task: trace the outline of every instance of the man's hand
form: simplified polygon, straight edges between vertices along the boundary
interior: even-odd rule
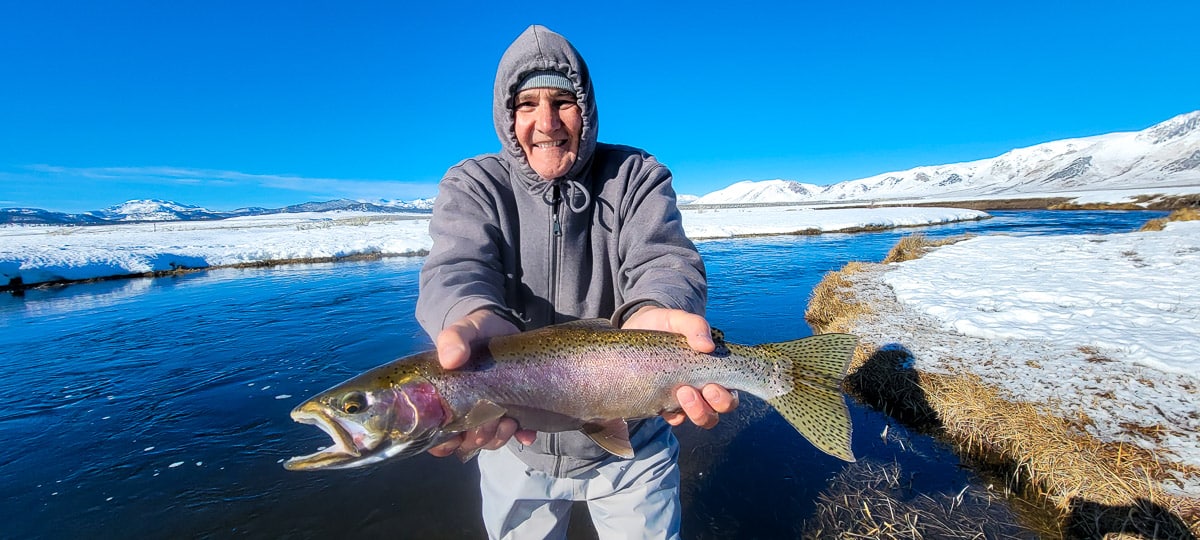
[[[448,326],[437,336],[435,344],[440,365],[447,370],[459,369],[470,361],[472,346],[491,338],[518,333],[519,329],[510,322],[489,309],[476,311]],[[499,420],[475,427],[428,450],[431,455],[445,457],[457,451],[465,455],[478,449],[494,450],[500,448],[514,435],[520,443],[527,446],[534,441],[537,432],[518,429],[517,421],[504,417]]]
[[[711,337],[711,328],[703,317],[685,311],[652,306],[648,306],[640,309],[629,318],[623,328],[628,329],[659,330],[683,335],[687,340],[690,347],[699,352],[710,353],[716,349]],[[733,411],[738,405],[737,395],[714,383],[710,383],[700,390],[690,386],[681,386],[676,392],[676,397],[683,412],[665,412],[661,415],[674,427],[689,419],[696,425],[709,430],[718,423],[719,415]]]

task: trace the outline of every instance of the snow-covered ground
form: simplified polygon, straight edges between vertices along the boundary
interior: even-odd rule
[[[682,215],[687,236],[693,240],[757,235],[790,234],[801,232],[830,232],[868,228],[888,228],[946,223],[982,219],[989,217],[986,213],[974,210],[950,208],[918,208],[914,207],[831,209],[817,209],[795,206],[779,206],[775,207],[683,209]]]
[[[429,250],[433,242],[428,234],[429,214],[388,214],[364,212],[280,213],[215,221],[182,221],[94,226],[0,226],[0,285],[19,277],[25,285],[64,280],[78,280],[172,270],[179,268],[202,268],[259,262],[348,257],[358,255],[417,255]],[[833,231],[869,226],[882,227],[930,224],[976,219],[987,216],[979,211],[947,208],[808,210],[764,208],[753,211],[732,209],[683,212],[686,232],[693,239],[730,236],[789,233],[809,229]]]
[[[1174,222],[1163,231],[1100,235],[1018,237],[985,236],[938,248],[919,259],[891,265],[870,265],[870,271],[853,276],[857,299],[870,303],[876,314],[861,318],[852,330],[879,344],[899,343],[914,354],[916,370],[946,373],[972,372],[1006,391],[1012,399],[1042,404],[1065,418],[1079,418],[1082,411],[1093,421],[1088,431],[1101,440],[1121,440],[1154,449],[1163,460],[1200,466],[1200,304],[1196,276],[1200,268],[1200,222]],[[1123,428],[1122,424],[1157,428],[1157,441]],[[1200,478],[1190,478],[1180,493],[1200,494]]]
[[[428,233],[428,215],[405,215],[358,212],[327,212],[321,213],[272,214],[213,221],[183,221],[91,226],[0,226],[0,285],[19,276],[26,285],[61,280],[77,280],[171,270],[181,267],[201,268],[267,261],[332,258],[371,254],[392,255],[418,254],[432,245]]]

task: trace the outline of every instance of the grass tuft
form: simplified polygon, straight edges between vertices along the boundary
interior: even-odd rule
[[[1171,212],[1168,216],[1151,220],[1144,224],[1138,231],[1162,231],[1167,223],[1175,221],[1193,221],[1200,220],[1200,209],[1193,207],[1185,207]]]
[[[886,264],[902,262],[919,258],[933,248],[956,243],[971,237],[967,235],[932,241],[919,232],[902,238],[889,252],[882,262]]]
[[[850,262],[840,270],[827,273],[813,290],[805,314],[805,319],[816,328],[824,328],[823,332],[846,332],[853,321],[870,310],[866,303],[860,303],[853,300],[852,286],[848,277],[863,270],[864,264],[860,262]]]

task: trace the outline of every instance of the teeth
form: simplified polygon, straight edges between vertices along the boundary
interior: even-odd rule
[[[567,141],[552,141],[550,142],[539,143],[534,145],[539,148],[551,148],[561,146]]]

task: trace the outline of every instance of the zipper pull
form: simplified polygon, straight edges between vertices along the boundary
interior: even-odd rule
[[[554,185],[552,188],[552,199],[553,205],[552,220],[552,232],[555,237],[562,237],[562,229],[560,221],[560,215],[559,211],[562,200],[560,194],[560,189],[558,185]]]

